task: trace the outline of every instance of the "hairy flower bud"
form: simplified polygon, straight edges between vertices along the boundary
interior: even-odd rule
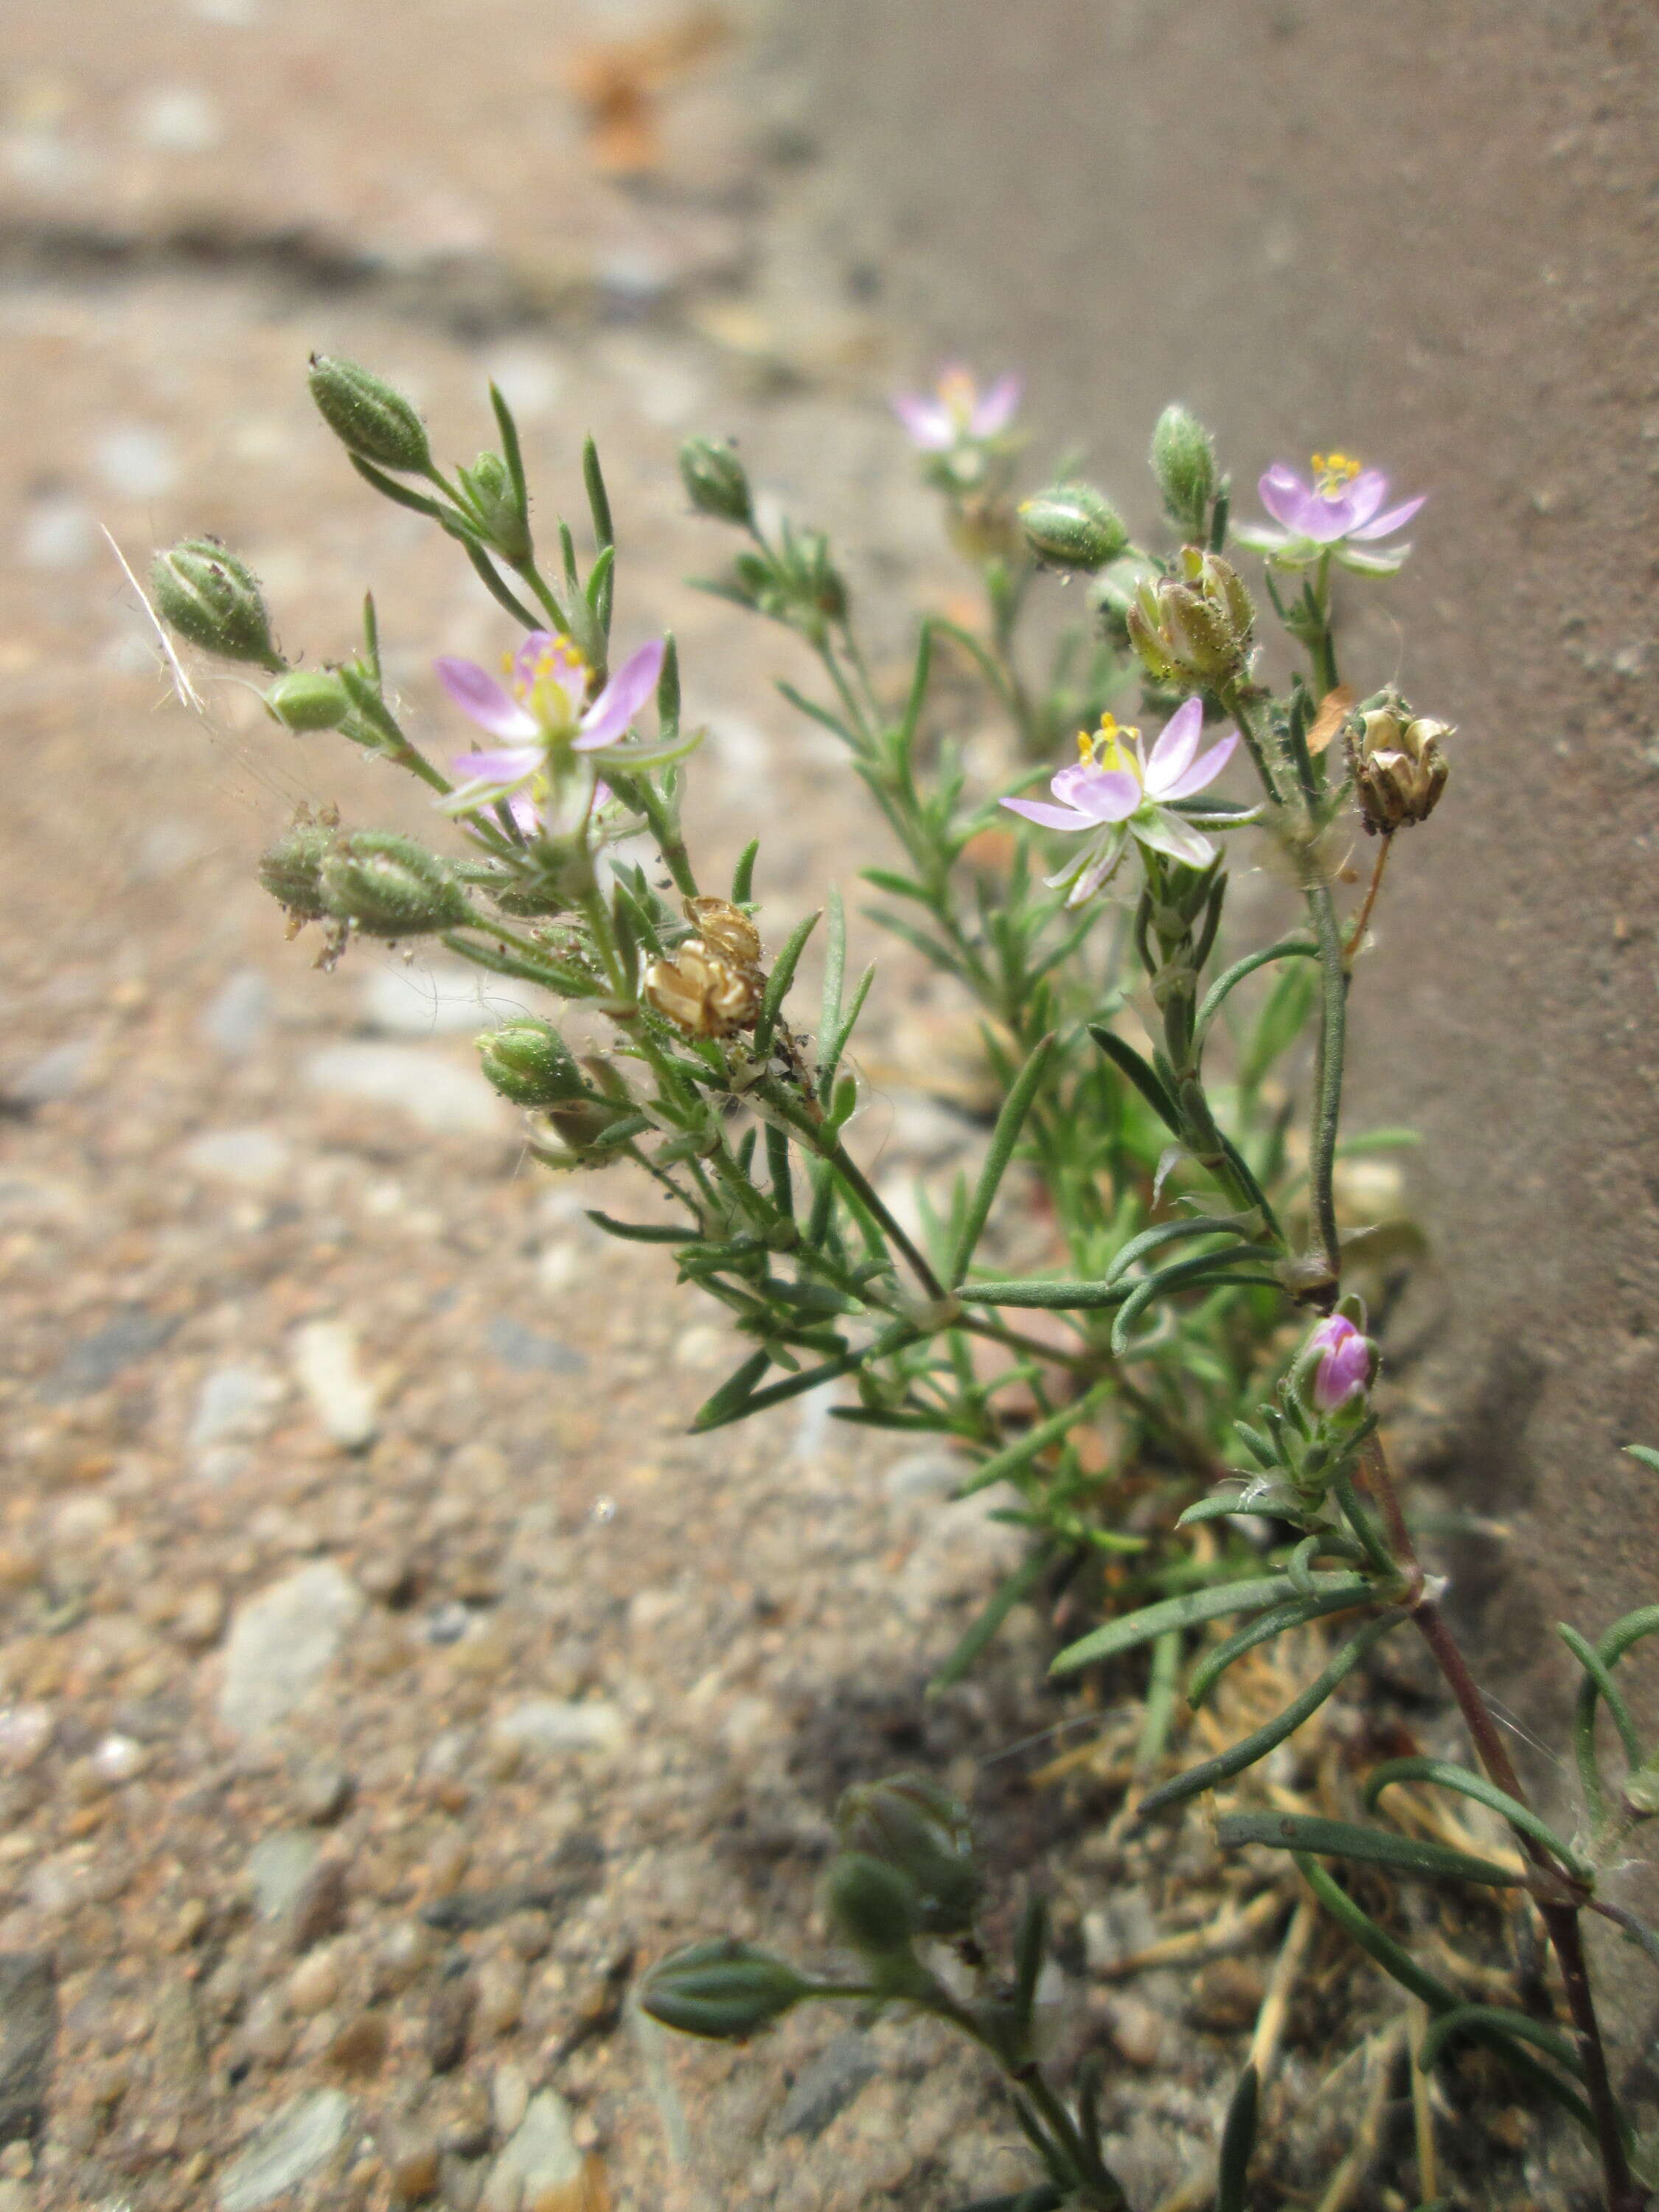
[[[827,1911],[840,1936],[856,1950],[877,1957],[906,1952],[923,1925],[922,1905],[915,1887],[905,1874],[884,1860],[856,1851],[842,1853],[830,1865],[823,1891]]]
[[[672,957],[652,963],[644,978],[644,996],[653,1007],[690,1036],[721,1039],[753,1026],[761,1011],[763,988],[760,979],[751,968],[738,965],[699,938],[687,939]]]
[[[393,832],[356,831],[336,842],[320,865],[322,892],[328,913],[368,934],[394,939],[454,927],[468,920],[470,910],[465,888],[444,862],[410,837]]]
[[[740,908],[726,900],[713,896],[696,896],[684,900],[685,916],[695,925],[704,944],[739,969],[757,966],[762,956],[762,939],[752,920]]]
[[[1449,775],[1441,741],[1453,733],[1450,726],[1426,718],[1408,718],[1409,709],[1391,706],[1361,716],[1361,737],[1351,753],[1355,787],[1367,833],[1388,836],[1403,827],[1425,820],[1437,805]]]
[[[696,1943],[671,1954],[649,1970],[642,1981],[639,2001],[645,2012],[670,2028],[711,2039],[743,2040],[765,2028],[811,1993],[811,1984],[787,1961],[757,1948],[727,1938]]]
[[[526,1018],[477,1038],[483,1073],[494,1088],[517,1104],[532,1109],[583,1098],[586,1087],[576,1061],[557,1031],[545,1022]]]
[[[925,1776],[900,1775],[876,1784],[854,1786],[844,1794],[836,1818],[839,1839],[846,1850],[882,1862],[908,1879],[918,1900],[920,1929],[929,1934],[949,1936],[963,1933],[972,1925],[983,1891],[983,1878],[975,1863],[974,1837],[966,1808],[947,1791]]]
[[[731,443],[704,436],[694,436],[682,442],[678,460],[684,486],[694,507],[704,514],[741,526],[748,526],[752,520],[751,495],[747,475]]]
[[[533,543],[526,516],[520,507],[511,474],[502,457],[492,451],[481,452],[472,467],[457,471],[477,522],[492,547],[510,562],[520,562],[529,558]]]
[[[1158,681],[1180,683],[1190,690],[1214,689],[1237,679],[1249,662],[1254,625],[1254,606],[1232,567],[1218,556],[1189,545],[1181,551],[1179,574],[1143,581],[1126,619],[1129,635],[1147,669]]]
[[[1209,507],[1218,484],[1214,447],[1209,433],[1184,407],[1171,404],[1160,416],[1153,434],[1150,459],[1167,514],[1178,527],[1194,539],[1205,532]]]
[[[1103,495],[1088,484],[1072,483],[1058,485],[1020,503],[1019,513],[1028,545],[1041,560],[1054,567],[1095,572],[1123,552],[1128,543],[1128,532],[1118,512]]]
[[[287,910],[295,923],[323,919],[330,911],[323,888],[321,865],[335,842],[337,827],[331,819],[318,821],[302,806],[292,826],[265,851],[258,864],[258,877],[264,888]]]
[[[154,559],[150,576],[152,593],[160,613],[181,636],[201,649],[281,672],[287,665],[272,641],[268,617],[257,580],[246,566],[213,538],[187,538]]]
[[[352,701],[341,680],[331,672],[295,670],[284,676],[264,694],[264,703],[274,720],[295,734],[337,728],[352,711]]]
[[[386,383],[353,362],[313,355],[307,376],[312,397],[325,422],[350,452],[383,469],[399,473],[424,473],[432,466],[432,455],[425,427],[411,404]]]

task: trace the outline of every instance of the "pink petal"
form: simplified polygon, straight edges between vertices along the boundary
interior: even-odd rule
[[[955,427],[945,409],[936,402],[915,394],[896,394],[890,398],[890,405],[915,445],[925,451],[935,451],[948,448],[955,441]]]
[[[1369,541],[1381,538],[1404,526],[1425,503],[1428,495],[1424,495],[1397,505],[1361,526],[1350,531],[1349,537],[1358,540]]]
[[[1216,856],[1212,843],[1176,816],[1157,808],[1147,810],[1130,824],[1133,834],[1141,842],[1197,869],[1207,866]]]
[[[1068,905],[1080,904],[1099,890],[1113,873],[1121,860],[1126,841],[1124,833],[1121,830],[1107,841],[1079,878],[1068,901]]]
[[[525,739],[536,734],[538,727],[534,719],[483,667],[465,659],[444,658],[434,662],[434,672],[453,702],[476,724],[492,735],[505,739]]]
[[[582,733],[574,742],[574,750],[592,750],[610,743],[625,732],[632,719],[656,688],[665,657],[664,641],[657,639],[637,649],[612,678],[582,719]]]
[[[1318,502],[1316,493],[1284,464],[1273,464],[1259,480],[1258,491],[1262,503],[1273,518],[1294,534],[1308,534],[1307,523],[1309,508]]]
[[[1044,827],[1071,832],[1084,831],[1093,826],[1092,818],[1074,807],[1052,805],[1045,801],[1005,798],[1000,802],[1003,806]]]
[[[521,834],[528,837],[536,836],[541,829],[541,812],[534,801],[522,793],[510,797],[506,802],[512,819]]]
[[[1227,735],[1194,762],[1180,776],[1150,794],[1159,801],[1171,801],[1187,798],[1205,788],[1224,770],[1236,749],[1239,739],[1236,732]]]
[[[452,764],[457,774],[471,781],[478,781],[507,786],[534,774],[544,763],[540,746],[506,746],[497,749],[459,756]]]
[[[1381,507],[1388,489],[1388,477],[1377,469],[1363,471],[1348,486],[1343,496],[1348,520],[1347,528],[1350,532],[1371,519]]]
[[[1155,744],[1146,769],[1146,791],[1154,799],[1167,797],[1170,785],[1179,781],[1192,762],[1201,737],[1203,712],[1201,702],[1194,696],[1182,704],[1172,716]]]
[[[1143,793],[1137,776],[1127,771],[1090,769],[1067,788],[1066,798],[1076,809],[1093,821],[1103,823],[1118,823],[1127,818],[1142,801]]]
[[[512,672],[515,681],[526,685],[533,679],[538,662],[544,653],[556,643],[554,634],[545,629],[534,629],[528,633],[514,657]]]
[[[1023,390],[1023,378],[1012,372],[996,380],[977,403],[971,416],[969,428],[975,437],[991,437],[1005,428],[1018,408]]]

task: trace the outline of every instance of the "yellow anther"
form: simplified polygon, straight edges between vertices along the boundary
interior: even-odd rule
[[[1099,729],[1090,744],[1091,757],[1103,771],[1139,773],[1136,755],[1131,749],[1139,745],[1141,733],[1138,726],[1120,725],[1110,713],[1103,714]]]
[[[1337,451],[1324,454],[1316,453],[1310,457],[1317,490],[1328,494],[1340,490],[1360,474],[1362,465],[1358,459]]]

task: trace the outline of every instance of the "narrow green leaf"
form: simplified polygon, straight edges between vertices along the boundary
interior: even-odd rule
[[[777,686],[780,692],[792,706],[836,734],[842,742],[856,748],[856,741],[848,727],[829,709],[809,699],[792,684],[781,681]]]
[[[1218,977],[1205,996],[1195,1019],[1191,1052],[1195,1063],[1209,1030],[1231,992],[1258,969],[1276,960],[1298,957],[1318,958],[1318,946],[1303,939],[1288,939],[1239,960]]]
[[[820,1036],[818,1089],[819,1103],[827,1105],[835,1085],[835,1077],[848,1042],[858,1021],[876,975],[874,964],[866,969],[854,990],[852,1001],[832,1033]]]
[[[592,515],[596,540],[601,548],[607,549],[614,545],[614,529],[611,507],[595,442],[591,434],[585,439],[582,457],[583,479]]]
[[[1129,1240],[1115,1255],[1106,1268],[1104,1282],[1116,1283],[1145,1255],[1166,1244],[1199,1236],[1242,1234],[1255,1217],[1248,1214],[1182,1217],[1146,1230]]]
[[[599,554],[589,574],[585,593],[590,611],[598,616],[608,594],[614,569],[615,547],[606,546]]]
[[[500,606],[529,631],[543,627],[544,617],[526,606],[504,582],[480,546],[471,538],[462,537],[460,540],[468,560],[481,580]],[[566,622],[562,626],[567,635],[569,628]]]
[[[756,1024],[754,1048],[757,1056],[763,1060],[768,1055],[781,1008],[790,988],[804,948],[820,916],[817,909],[799,922],[777,957],[765,987],[760,1015]]]
[[[738,1367],[700,1407],[691,1426],[694,1433],[702,1432],[743,1417],[749,1410],[754,1386],[771,1364],[769,1353],[763,1350],[755,1352]]]
[[[952,975],[959,973],[959,963],[952,951],[931,939],[922,932],[883,908],[868,907],[864,911],[867,918],[892,934],[898,937],[934,965]]]
[[[889,895],[913,900],[932,909],[933,902],[933,896],[925,884],[892,871],[878,867],[866,867],[860,870],[860,879]]]
[[[966,1281],[959,1285],[959,1294],[964,1303],[1009,1307],[1068,1310],[1094,1310],[1117,1305],[1128,1293],[1121,1288],[1113,1289],[1103,1281],[1045,1280],[1039,1279],[1011,1279]]]
[[[1183,1125],[1176,1102],[1153,1069],[1135,1049],[1109,1030],[1090,1023],[1088,1031],[1098,1047],[1127,1078],[1176,1137],[1183,1136]]]
[[[1575,1753],[1589,1808],[1598,1821],[1607,1817],[1607,1798],[1600,1770],[1595,1739],[1595,1717],[1597,1698],[1606,1699],[1631,1767],[1642,1765],[1643,1751],[1634,1720],[1612,1677],[1611,1670],[1599,1651],[1568,1624],[1558,1624],[1558,1633],[1579,1663],[1585,1678],[1578,1692],[1574,1721]]]
[[[1249,2163],[1255,2144],[1258,2119],[1259,2076],[1254,2063],[1245,2066],[1229,2105],[1220,2145],[1214,2212],[1248,2212],[1247,2188]]]
[[[1046,1899],[1036,1893],[1027,1901],[1016,1931],[1014,1944],[1015,1978],[1013,1996],[1014,2016],[1024,2029],[1029,2029],[1042,1971],[1047,1957],[1048,1918]]]
[[[1398,1613],[1371,1621],[1337,1652],[1319,1675],[1290,1705],[1261,1728],[1149,1793],[1142,1801],[1139,1812],[1142,1818],[1205,1792],[1259,1761],[1300,1728],[1337,1688],[1374,1645],[1407,1618]]]
[[[491,404],[501,439],[502,453],[513,488],[514,501],[521,518],[528,518],[527,485],[516,423],[508,404],[495,382],[491,381],[489,389]]]
[[[1180,1290],[1205,1287],[1209,1281],[1253,1282],[1277,1288],[1277,1278],[1266,1273],[1240,1277],[1233,1269],[1237,1261],[1261,1257],[1259,1247],[1243,1243],[1169,1264],[1134,1285],[1118,1311],[1112,1326],[1111,1347],[1115,1356],[1122,1357],[1127,1350],[1133,1324],[1150,1304]]]
[[[1355,1577],[1348,1577],[1346,1587],[1291,1596],[1282,1605],[1273,1606],[1200,1656],[1189,1676],[1186,1696],[1195,1711],[1224,1672],[1247,1651],[1279,1634],[1324,1616],[1350,1609],[1379,1595],[1372,1584]]]
[[[1311,1815],[1249,1812],[1223,1815],[1218,1824],[1218,1840],[1224,1848],[1258,1843],[1300,1853],[1316,1854],[1383,1866],[1405,1875],[1425,1879],[1459,1880],[1499,1887],[1528,1887],[1525,1875],[1491,1861],[1435,1843],[1397,1835],[1389,1831]]]
[[[1369,1775],[1362,1795],[1365,1810],[1374,1812],[1382,1791],[1394,1782],[1420,1781],[1455,1791],[1497,1812],[1515,1829],[1540,1844],[1579,1880],[1593,1884],[1595,1873],[1587,1862],[1561,1840],[1540,1817],[1481,1775],[1455,1763],[1414,1756],[1389,1760]]]
[[[731,902],[735,905],[744,905],[751,902],[754,870],[759,850],[759,838],[750,839],[741,854],[734,869],[731,893]]]
[[[1573,2076],[1582,2081],[1584,2070],[1577,2052],[1569,2039],[1547,2023],[1506,2008],[1477,2005],[1461,2005],[1437,2015],[1426,2028],[1417,2063],[1422,2073],[1431,2073],[1445,2054],[1448,2045],[1461,2035],[1506,2048],[1516,2041],[1525,2042],[1544,2051]]]
[[[610,1236],[622,1240],[655,1243],[682,1244],[696,1241],[699,1232],[694,1228],[677,1228],[665,1224],[656,1225],[624,1222],[598,1210],[585,1209],[586,1218]]]
[[[667,632],[664,638],[664,656],[659,678],[655,702],[660,732],[666,734],[678,732],[681,697],[678,647],[674,633]]]
[[[1624,1448],[1626,1455],[1634,1458],[1654,1472],[1659,1472],[1659,1449],[1642,1445],[1630,1445]]]
[[[1317,1899],[1349,1935],[1398,1984],[1437,2014],[1457,2008],[1461,2001],[1451,1989],[1419,1965],[1408,1951],[1367,1915],[1316,1859],[1298,1853],[1296,1863]]]
[[[959,1486],[954,1495],[958,1498],[968,1497],[1018,1474],[1051,1445],[1060,1441],[1110,1393],[1112,1383],[1099,1383],[1084,1397],[1067,1405],[979,1464],[968,1480]]]
[[[911,682],[896,738],[901,757],[907,760],[916,737],[931,675],[933,644],[932,627],[924,623],[919,636]]]
[[[1163,1601],[1104,1625],[1066,1649],[1051,1662],[1050,1674],[1066,1674],[1150,1641],[1171,1628],[1187,1629],[1209,1620],[1275,1604],[1295,1595],[1287,1577],[1277,1575],[1215,1583]],[[1312,1577],[1319,1592],[1358,1601],[1370,1594],[1370,1583],[1358,1576],[1328,1573]]]
[[[833,1035],[840,1020],[845,971],[846,949],[846,926],[844,907],[837,887],[830,886],[825,900],[826,926],[824,967],[819,1022],[820,1041]]]
[[[948,1287],[955,1289],[965,1278],[975,1250],[984,1231],[995,1195],[1012,1159],[1026,1118],[1045,1075],[1057,1039],[1052,1032],[1036,1043],[1008,1093],[998,1116],[987,1157],[958,1231],[947,1276]]]

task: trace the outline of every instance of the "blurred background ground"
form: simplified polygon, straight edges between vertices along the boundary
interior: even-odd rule
[[[455,741],[428,660],[496,648],[501,620],[450,549],[354,480],[303,392],[313,347],[367,360],[416,396],[446,459],[483,443],[488,375],[517,407],[544,505],[576,507],[580,436],[599,437],[623,538],[622,638],[678,631],[690,709],[712,732],[695,773],[700,848],[726,862],[757,827],[770,940],[866,857],[866,819],[831,750],[775,696],[793,648],[684,586],[720,549],[684,511],[672,452],[690,429],[736,433],[759,481],[833,528],[879,639],[955,584],[881,397],[954,324],[1000,368],[1036,356],[1041,417],[1081,375],[1049,331],[1017,328],[1010,224],[985,215],[996,297],[964,283],[974,64],[941,49],[937,143],[915,82],[928,40],[858,76],[872,21],[569,0],[364,0],[348,24],[319,0],[15,0],[0,35],[0,449],[6,767],[0,1225],[7,1469],[0,1523],[0,2209],[443,2203],[498,2212],[653,2206],[933,2206],[1015,2185],[1007,2118],[925,2033],[884,2031],[883,2075],[819,2019],[740,2062],[637,2041],[623,2012],[634,1960],[713,1928],[787,1943],[803,1927],[836,1791],[853,1776],[922,1759],[974,1793],[1005,1866],[1028,1864],[1041,1830],[1070,1928],[1070,2015],[1152,2073],[1128,2159],[1152,2200],[1188,2167],[1251,1995],[1168,1975],[1141,2012],[1115,2010],[1095,1970],[1143,1937],[1134,1899],[1109,1924],[1085,1838],[1027,1790],[1039,1654],[1018,1642],[980,1684],[925,1708],[921,1686],[1006,1559],[1007,1531],[939,1500],[952,1470],[930,1456],[844,1441],[815,1399],[702,1441],[685,1425],[728,1362],[724,1338],[652,1255],[599,1240],[580,1208],[638,1209],[635,1193],[528,1171],[514,1119],[476,1079],[471,1035],[512,998],[372,950],[319,976],[252,879],[252,856],[303,798],[368,820],[418,820],[418,804],[324,739],[279,737],[246,686],[213,678],[204,724],[173,702],[101,525],[134,561],[185,531],[218,533],[263,574],[285,646],[314,661],[347,649],[363,582],[378,591],[391,671],[436,749]],[[867,1153],[894,1178],[947,1167],[973,1135],[945,1071],[951,1011],[884,949]],[[1601,601],[1587,622],[1609,714],[1639,718],[1647,648]],[[1087,65],[1143,58],[1144,10],[1120,9]],[[906,190],[869,191],[857,155],[899,139]],[[1073,50],[1037,42],[1023,84]]]

